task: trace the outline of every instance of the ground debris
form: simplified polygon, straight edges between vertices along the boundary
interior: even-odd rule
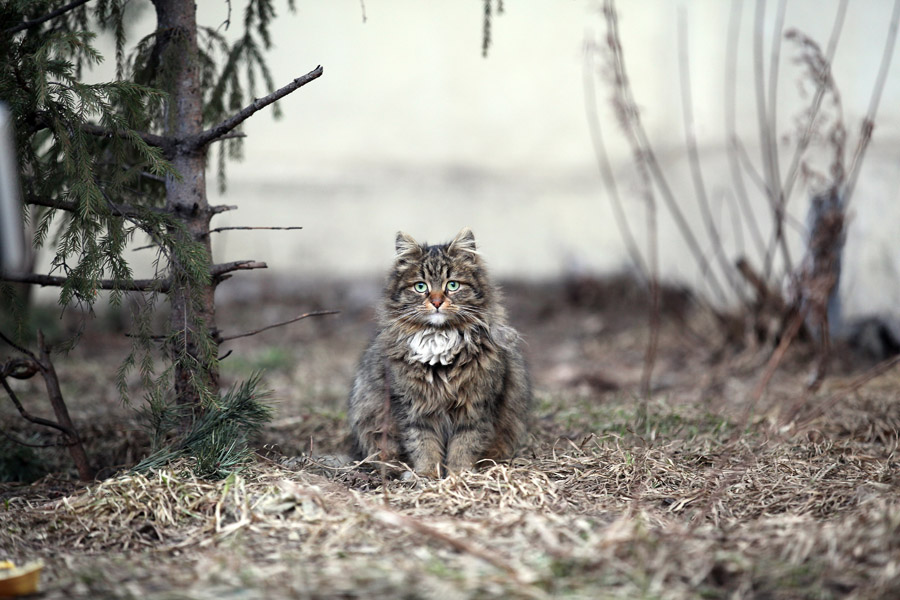
[[[900,373],[895,369],[860,385],[859,373],[834,373],[816,393],[805,392],[806,365],[802,353],[788,354],[763,397],[751,405],[745,400],[766,357],[758,353],[713,361],[708,347],[687,344],[679,325],[663,324],[658,369],[665,382],[646,400],[635,395],[647,331],[638,323],[587,331],[583,324],[594,312],[575,309],[542,313],[520,327],[528,342],[537,388],[531,441],[517,459],[438,480],[404,474],[403,466],[350,462],[343,453],[343,407],[354,364],[368,331],[358,323],[305,334],[274,330],[269,341],[237,340],[222,377],[237,377],[266,364],[281,414],[260,442],[260,453],[244,469],[221,481],[196,480],[185,462],[140,475],[127,472],[87,485],[55,475],[29,485],[0,483],[0,560],[45,562],[43,598],[311,598],[315,597],[418,598],[900,598],[900,402]],[[106,428],[101,419],[119,400],[100,407],[92,400],[72,407],[74,416],[97,422],[97,435]],[[616,374],[616,386],[587,385],[581,375]],[[88,440],[94,446],[127,438],[120,413],[114,438]],[[123,463],[143,450],[129,446],[112,454]],[[561,365],[573,377],[560,382]]]

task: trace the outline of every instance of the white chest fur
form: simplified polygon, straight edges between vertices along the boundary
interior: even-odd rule
[[[463,342],[463,337],[458,331],[451,329],[426,329],[418,332],[408,339],[408,345],[410,350],[409,361],[433,364],[449,365],[462,348]]]

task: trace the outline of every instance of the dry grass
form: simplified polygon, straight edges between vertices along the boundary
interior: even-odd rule
[[[833,378],[818,396],[801,398],[806,373],[799,355],[778,374],[768,395],[748,412],[745,399],[756,378],[745,358],[704,365],[705,349],[686,344],[677,327],[664,331],[660,370],[664,383],[651,400],[648,422],[634,432],[636,403],[628,391],[638,384],[641,330],[625,327],[586,334],[582,325],[589,315],[571,311],[542,320],[528,335],[538,381],[538,406],[531,445],[520,459],[441,480],[404,479],[376,464],[336,466],[318,454],[339,448],[334,431],[340,407],[314,404],[324,394],[341,395],[317,379],[329,363],[336,372],[350,368],[342,361],[347,352],[346,328],[316,332],[327,351],[306,357],[316,371],[275,370],[273,381],[288,388],[304,382],[321,393],[287,400],[266,441],[292,450],[286,455],[270,450],[241,472],[220,483],[195,480],[184,463],[146,476],[124,474],[83,488],[68,480],[46,478],[33,486],[0,486],[0,552],[21,561],[40,558],[47,562],[44,597],[241,598],[271,597],[600,598],[893,598],[900,596],[900,479],[897,462],[900,375],[896,369],[849,392],[852,376]],[[595,383],[618,378],[618,391]],[[560,362],[571,369],[560,383]]]

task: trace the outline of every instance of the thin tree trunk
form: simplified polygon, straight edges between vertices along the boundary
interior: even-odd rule
[[[209,225],[212,214],[207,200],[205,174],[206,146],[196,149],[184,142],[202,131],[202,91],[200,87],[199,59],[196,22],[196,7],[193,0],[154,0],[158,22],[158,34],[163,42],[161,68],[171,69],[167,134],[176,140],[176,149],[171,161],[182,179],[168,178],[166,184],[167,206],[184,225],[185,234],[194,242],[201,244],[207,269],[211,264]],[[180,332],[172,350],[175,366],[175,390],[177,402],[186,412],[182,427],[187,427],[202,405],[201,391],[205,389],[215,394],[218,387],[218,371],[214,348],[212,353],[204,343],[205,336],[213,345],[216,330],[214,297],[215,281],[202,284],[202,289],[191,289],[201,283],[191,281],[183,265],[174,260],[171,275],[172,286],[168,295],[171,308],[170,324],[172,332]]]
[[[50,349],[45,342],[42,331],[38,333],[38,339],[40,357],[39,364],[50,402],[58,423],[69,431],[70,443],[67,447],[79,473],[80,480],[91,481],[95,475],[76,429],[71,419],[60,388],[58,377],[50,357]]]

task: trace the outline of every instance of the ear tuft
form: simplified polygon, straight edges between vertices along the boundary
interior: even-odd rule
[[[473,254],[477,254],[476,245],[474,235],[470,228],[464,227],[449,244],[449,249],[473,253]]]
[[[420,247],[417,241],[409,235],[401,231],[398,231],[396,236],[395,247],[397,256],[401,256],[417,250]]]

